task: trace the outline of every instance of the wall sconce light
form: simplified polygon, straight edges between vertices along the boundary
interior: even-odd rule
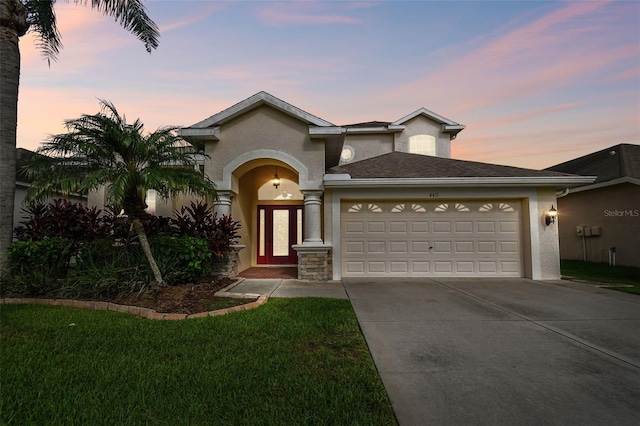
[[[555,222],[557,215],[557,211],[554,207],[553,204],[551,208],[545,215],[545,222],[547,226],[552,225],[550,224],[556,223]]]
[[[274,177],[272,181],[273,182],[273,186],[277,189],[280,185],[281,182],[279,177],[277,173],[277,166],[275,169],[275,173]]]

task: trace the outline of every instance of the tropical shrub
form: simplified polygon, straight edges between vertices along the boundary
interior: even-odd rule
[[[3,294],[38,295],[50,294],[60,287],[60,280],[64,279],[67,275],[73,252],[73,241],[62,237],[52,237],[34,241],[17,241],[10,246],[7,252],[7,270],[3,278]]]
[[[167,282],[171,284],[189,282],[194,282],[203,276],[211,272],[211,263],[212,253],[208,250],[207,241],[201,238],[185,236],[177,237],[160,236],[152,239],[150,243],[154,256],[157,260],[160,268],[165,270],[161,271]]]
[[[192,202],[189,207],[183,206],[180,211],[176,211],[176,215],[173,225],[176,231],[176,235],[198,237],[206,240],[209,250],[218,258],[223,256],[231,250],[231,245],[236,244],[238,237],[238,231],[241,227],[240,222],[234,220],[229,216],[224,215],[220,217],[205,203],[200,202],[196,204]]]
[[[13,230],[17,240],[22,241],[30,240],[37,241],[47,238],[58,237],[69,239],[77,243],[105,237],[111,233],[110,226],[101,215],[101,211],[95,207],[87,208],[80,203],[76,203],[63,199],[57,199],[48,204],[36,203],[21,210],[28,215],[28,219],[24,221]]]

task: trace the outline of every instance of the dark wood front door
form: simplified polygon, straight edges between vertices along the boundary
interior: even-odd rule
[[[297,253],[291,246],[302,243],[302,206],[280,205],[258,205],[258,229],[257,264],[297,264]]]

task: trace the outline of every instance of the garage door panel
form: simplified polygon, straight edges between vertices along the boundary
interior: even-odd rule
[[[471,261],[457,261],[456,263],[455,261],[456,273],[459,274],[465,274],[472,273],[474,272],[474,268],[475,262]]]
[[[451,254],[452,252],[452,242],[450,241],[436,241],[433,245],[433,252],[436,254]]]
[[[478,271],[481,273],[496,273],[498,272],[497,261],[479,261],[478,264]]]
[[[385,222],[381,221],[371,221],[367,222],[367,231],[369,234],[384,233],[385,231]]]
[[[450,233],[451,231],[451,223],[448,221],[434,221],[433,224],[433,232],[437,234],[438,233]]]
[[[496,229],[495,222],[493,221],[478,221],[476,224],[478,233],[495,233]]]
[[[456,221],[455,224],[455,232],[458,233],[468,234],[473,232],[473,222],[469,221]]]
[[[410,222],[410,227],[412,234],[416,234],[421,233],[421,234],[428,233],[429,231],[429,222],[427,221],[416,220]]]
[[[468,253],[470,254],[474,252],[474,243],[471,241],[456,241],[455,244],[455,252],[458,253]]]
[[[363,202],[343,203],[341,220],[342,272],[344,276],[484,276],[522,276],[521,212],[520,201],[449,201]],[[349,208],[359,204],[361,209]]]
[[[386,273],[385,262],[383,261],[370,261],[368,262],[367,263],[367,269],[369,273],[373,274],[382,273]]]
[[[426,261],[414,261],[410,263],[412,267],[411,271],[415,274],[425,274],[430,272],[430,262]]]
[[[434,263],[433,261],[434,267],[434,272],[439,273],[445,273],[450,274],[453,270],[451,261],[435,261]]]
[[[364,242],[362,241],[349,241],[343,246],[347,249],[345,251],[347,255],[353,254],[360,255],[364,254]]]
[[[369,241],[367,244],[367,253],[372,254],[385,254],[386,252],[386,245],[384,241]]]
[[[504,241],[500,242],[500,252],[503,253],[516,253],[518,252],[519,244],[515,241]]]
[[[431,244],[427,241],[411,241],[411,252],[414,253],[418,254],[418,253],[422,254],[429,253],[430,245]]]
[[[405,273],[409,272],[409,262],[407,261],[391,261],[390,264],[390,272],[393,273],[401,273],[405,274]]]
[[[407,254],[408,252],[408,242],[406,241],[392,241],[390,242],[389,243],[389,249],[390,253],[394,253]]]
[[[496,241],[478,241],[477,248],[477,252],[480,253],[497,253],[496,245]]]
[[[408,229],[407,222],[405,221],[390,221],[389,224],[389,233],[392,234],[406,234]]]
[[[364,232],[364,222],[360,221],[347,221],[344,228],[344,233],[345,231],[347,235],[352,234],[363,234]]]
[[[499,224],[499,228],[501,233],[514,233],[518,232],[519,226],[518,228],[518,223],[515,221],[500,221]]]

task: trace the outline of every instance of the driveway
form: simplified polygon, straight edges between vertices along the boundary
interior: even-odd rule
[[[343,279],[344,284],[383,382],[387,390],[400,425],[638,425],[640,417],[640,297],[597,288],[587,284],[576,285],[564,282],[539,282],[523,279]]]

